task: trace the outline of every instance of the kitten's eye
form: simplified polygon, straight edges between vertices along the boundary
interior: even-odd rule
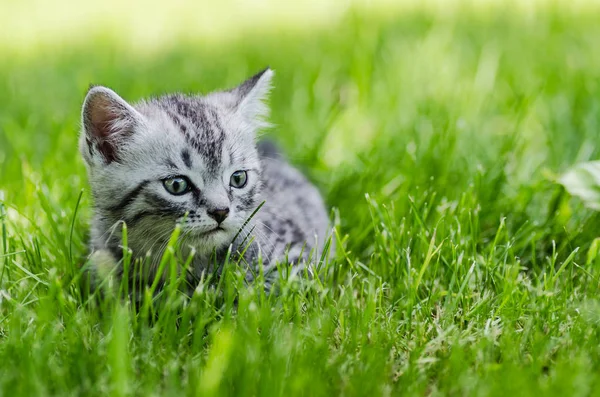
[[[174,177],[163,180],[163,184],[166,190],[170,193],[174,195],[182,195],[190,191],[190,184],[187,179],[188,178],[182,177]]]
[[[235,172],[231,175],[230,182],[231,186],[239,189],[244,187],[247,183],[247,172],[245,171],[240,170]]]

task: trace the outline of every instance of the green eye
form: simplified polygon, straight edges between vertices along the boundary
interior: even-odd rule
[[[235,172],[231,175],[230,182],[230,186],[234,187],[239,189],[244,187],[247,183],[247,172],[245,171],[240,170]]]
[[[182,195],[190,191],[190,184],[187,179],[188,178],[182,177],[174,177],[163,180],[163,185],[167,191],[171,194],[176,195]]]

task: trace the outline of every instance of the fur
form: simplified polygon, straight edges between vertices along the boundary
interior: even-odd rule
[[[90,88],[83,105],[80,151],[86,163],[94,201],[91,240],[91,251],[108,250],[117,262],[121,259],[122,222],[127,225],[129,246],[135,258],[145,258],[148,274],[153,275],[175,226],[180,223],[182,230],[179,246],[184,257],[193,251],[192,276],[198,278],[222,260],[227,250],[243,255],[244,262],[248,264],[247,279],[253,279],[259,254],[267,274],[279,260],[294,263],[297,268],[319,257],[329,230],[329,221],[323,201],[317,189],[269,143],[256,144],[258,131],[267,126],[268,109],[265,100],[270,90],[273,71],[267,68],[231,90],[193,96],[174,94],[130,104],[108,88],[97,86]],[[180,175],[188,179],[193,188],[185,194],[173,195],[166,190],[163,180]],[[247,172],[247,184],[241,188],[230,187],[231,174],[240,170]],[[209,213],[228,210],[228,215],[220,224]],[[249,220],[254,211],[264,202],[258,212]]]

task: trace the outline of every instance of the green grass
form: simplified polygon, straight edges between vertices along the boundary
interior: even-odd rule
[[[600,122],[600,10],[573,11],[548,5],[532,15],[506,6],[444,14],[425,10],[374,16],[364,12],[349,13],[337,25],[306,32],[274,31],[225,40],[184,39],[152,52],[136,51],[108,36],[82,39],[80,44],[36,47],[30,51],[5,50],[0,69],[0,395],[145,395],[542,395],[581,396],[600,393],[600,258],[597,254],[600,216],[569,196],[553,180],[573,163],[599,158]],[[268,64],[277,71],[271,105],[275,128],[267,133],[279,141],[292,160],[321,188],[338,221],[337,253],[320,280],[284,283],[280,295],[266,295],[259,285],[246,285],[233,264],[217,284],[202,283],[189,301],[172,292],[155,315],[148,306],[136,314],[125,301],[109,295],[99,303],[80,289],[91,203],[84,167],[76,148],[80,104],[89,83],[109,85],[129,100],[171,91],[201,92],[233,85]]]

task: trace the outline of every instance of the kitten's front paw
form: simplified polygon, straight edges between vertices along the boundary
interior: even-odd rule
[[[93,283],[97,286],[102,285],[114,286],[115,282],[115,278],[117,273],[118,261],[116,261],[113,255],[107,250],[102,249],[94,252],[93,253],[88,260],[94,281]]]

